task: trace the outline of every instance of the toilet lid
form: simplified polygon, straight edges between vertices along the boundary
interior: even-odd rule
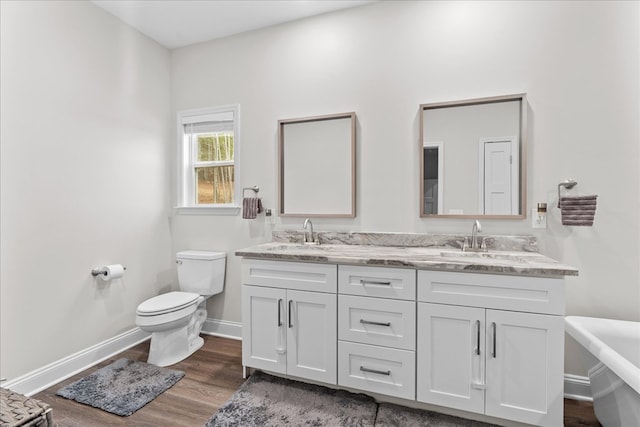
[[[137,313],[142,315],[159,314],[177,310],[193,304],[201,296],[196,293],[173,291],[149,299],[140,304],[137,309]]]

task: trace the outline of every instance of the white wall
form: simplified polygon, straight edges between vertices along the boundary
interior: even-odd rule
[[[136,304],[173,283],[173,269],[169,222],[170,155],[169,141],[173,141],[170,108],[170,52],[89,2],[28,1],[15,2],[1,1],[1,284],[0,291],[1,317],[0,346],[1,376],[12,379],[134,328]],[[90,269],[108,263],[123,263],[128,269],[124,278],[107,285],[92,279]]]
[[[546,201],[550,208],[548,230],[531,230],[529,220],[483,220],[484,233],[538,235],[542,253],[580,269],[580,277],[567,279],[567,313],[640,320],[640,230],[639,77],[639,4],[635,2],[383,2],[187,47],[172,51],[172,111],[234,103],[241,103],[242,174],[238,179],[240,186],[258,185],[266,208],[276,209],[276,137],[278,119],[355,111],[358,118],[357,218],[350,220],[315,220],[316,230],[424,232],[470,232],[471,220],[419,219],[418,104],[526,92],[529,104],[528,207]],[[172,217],[173,249],[219,249],[229,251],[226,291],[209,303],[209,317],[240,322],[240,267],[233,250],[269,240],[271,226],[261,218],[251,221],[235,217],[176,216]],[[555,204],[557,183],[571,177],[580,183],[573,192],[600,195],[594,228],[562,227]],[[567,373],[584,373],[569,342]],[[302,219],[277,219],[275,227],[301,229]]]

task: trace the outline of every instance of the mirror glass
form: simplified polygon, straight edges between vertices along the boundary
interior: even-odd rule
[[[526,217],[525,195],[526,99],[523,94],[440,103],[422,104],[420,110],[420,217],[464,218],[469,217],[478,218],[517,219]]]
[[[344,113],[340,114],[293,119],[279,121],[279,215],[284,216],[327,217],[355,217],[355,132],[356,124],[355,113]]]

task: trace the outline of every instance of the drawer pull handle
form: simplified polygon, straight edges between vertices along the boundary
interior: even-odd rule
[[[360,323],[363,324],[367,324],[380,326],[384,326],[388,327],[391,326],[391,322],[383,322],[371,321],[363,319],[360,319]]]
[[[391,281],[381,281],[371,280],[361,279],[360,282],[363,285],[384,285],[389,286],[391,285]]]
[[[495,358],[496,358],[496,336],[497,330],[496,323],[494,322],[492,322],[493,336],[493,346],[492,357]]]
[[[476,355],[480,355],[480,330],[481,324],[480,320],[476,320],[477,336],[477,340]]]
[[[360,371],[365,372],[373,373],[383,375],[389,376],[391,373],[391,371],[389,370],[385,371],[367,368],[363,366],[360,366]]]

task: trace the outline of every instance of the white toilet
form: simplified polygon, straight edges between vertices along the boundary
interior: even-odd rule
[[[224,286],[226,253],[218,252],[188,250],[176,253],[178,277],[180,291],[169,292],[146,300],[139,305],[136,312],[136,325],[145,331],[152,333],[148,363],[162,367],[174,364],[186,358],[202,347],[204,341],[199,335],[203,324],[207,317],[206,300],[211,296],[222,292]]]

